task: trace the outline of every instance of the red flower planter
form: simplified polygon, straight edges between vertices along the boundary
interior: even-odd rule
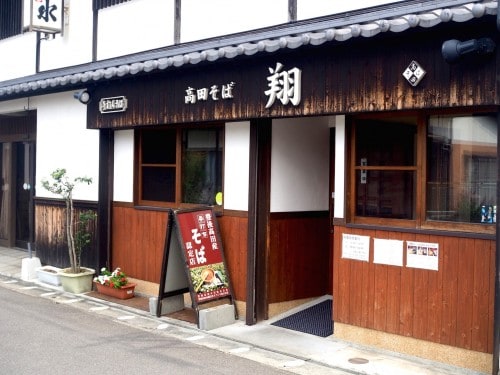
[[[134,297],[134,292],[136,284],[132,283],[129,283],[124,286],[120,288],[116,288],[105,285],[99,283],[95,283],[98,292],[115,298],[122,299],[129,299]]]

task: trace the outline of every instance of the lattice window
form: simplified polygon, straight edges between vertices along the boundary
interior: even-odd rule
[[[94,0],[93,7],[94,5],[94,10],[97,10],[120,4],[131,0]]]
[[[22,33],[23,11],[23,0],[2,0],[0,3],[0,39],[3,39],[20,34]]]

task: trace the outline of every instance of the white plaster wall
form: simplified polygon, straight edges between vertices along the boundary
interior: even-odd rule
[[[36,51],[35,47],[36,43],[36,33],[27,33],[5,39],[0,42],[0,81],[12,79],[33,74],[35,74],[36,66]]]
[[[317,211],[329,209],[329,117],[318,117],[316,118],[297,118],[273,120],[271,164],[271,212]]]
[[[40,45],[40,69],[41,71],[59,68],[90,62],[92,58],[92,0],[74,0],[70,1],[66,0],[67,11],[63,34],[56,34],[55,37],[47,40],[41,40]]]
[[[345,12],[352,10],[360,9],[389,3],[400,2],[403,1],[387,0],[361,0],[339,1],[311,0],[297,0],[297,19],[300,20],[317,17],[333,14]]]
[[[288,22],[288,0],[254,0],[250,1],[234,0],[182,0],[182,5],[181,12],[182,16],[181,29],[181,41],[186,42],[245,31]]]
[[[100,60],[172,45],[174,41],[174,0],[133,0],[100,10],[98,17],[97,56]],[[183,0],[181,7],[181,42],[187,42],[260,28],[288,22],[288,0],[254,0],[250,2],[242,0]],[[92,0],[64,0],[68,10],[64,27],[64,33],[40,42],[40,70],[43,71],[90,62],[92,57]],[[35,74],[36,54],[36,32],[28,32],[23,34],[9,38],[0,41],[0,81]],[[347,2],[316,0],[298,0],[298,19],[304,19],[394,2],[391,0],[352,0]],[[26,7],[24,24],[28,23],[29,0],[25,0]]]
[[[335,127],[335,164],[334,205],[334,218],[344,218],[345,212],[344,200],[345,194],[345,142],[346,144],[345,135],[345,115],[333,116],[333,123]]]
[[[36,196],[43,197],[57,197],[43,189],[40,181],[44,178],[49,178],[51,172],[58,168],[65,168],[71,178],[82,176],[92,177],[93,181],[92,185],[78,185],[74,191],[74,198],[77,199],[98,201],[98,178],[99,134],[97,130],[86,129],[86,107],[73,98],[73,91],[42,96],[33,99],[32,105],[37,108],[36,184]]]
[[[134,164],[134,130],[121,130],[114,132],[114,161],[113,194],[113,201],[129,202],[133,202],[133,188],[134,182],[133,178]]]
[[[103,59],[162,47],[173,44],[174,40],[174,0],[135,0],[99,10],[98,38],[98,59]]]
[[[30,25],[31,9],[31,0],[23,0],[23,28],[25,28],[29,26]]]
[[[20,99],[13,100],[0,102],[0,114],[5,114],[27,110],[35,109],[35,100],[31,98],[24,98]]]
[[[249,162],[250,126],[250,122],[233,122],[231,123],[226,123],[225,131],[224,168],[224,196],[223,205],[225,209],[248,211]]]

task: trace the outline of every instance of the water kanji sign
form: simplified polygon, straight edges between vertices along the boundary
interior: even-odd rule
[[[215,216],[213,210],[209,208],[203,209],[180,211],[174,212],[175,224],[186,263],[189,278],[196,303],[201,303],[225,297],[231,297],[228,272],[225,265],[222,244],[219,233]]]
[[[61,33],[63,26],[63,0],[31,0],[31,22],[30,29],[34,31],[39,31],[49,33]]]

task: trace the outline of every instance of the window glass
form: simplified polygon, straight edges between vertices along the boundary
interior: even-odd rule
[[[427,143],[427,194],[426,215],[428,220],[436,220],[471,223],[491,223],[495,221],[496,205],[497,153],[497,124],[494,116],[434,116],[429,119]]]
[[[147,147],[142,147],[142,164],[176,164],[176,129],[168,129],[166,130],[142,130],[142,142]]]
[[[214,129],[208,129],[198,130],[191,129],[183,131],[182,170],[182,201],[185,203],[192,203],[214,205],[217,192],[222,191],[222,150],[220,136],[220,130]]]
[[[142,191],[143,195],[141,199],[151,201],[175,202],[175,168],[148,167],[144,167],[142,171],[142,184],[143,188]]]
[[[356,134],[356,146],[357,162],[359,163],[362,158],[366,158],[368,165],[375,166],[415,166],[415,147],[414,147],[416,128],[415,124],[409,124],[401,122],[375,121],[368,120],[357,123]]]
[[[415,184],[416,178],[415,147],[416,127],[414,119],[388,119],[383,121],[370,120],[358,122],[356,126],[355,153],[355,195],[356,199],[355,212],[357,216],[403,219],[414,219],[415,213]]]
[[[217,192],[222,192],[222,144],[223,128],[190,129],[186,128],[165,128],[156,129],[144,129],[139,131],[139,159],[138,163],[139,181],[139,203],[152,204],[156,202],[181,204],[186,203],[214,205]]]
[[[356,172],[357,178],[357,200],[356,215],[360,216],[385,218],[408,219],[412,219],[414,211],[414,198],[415,172],[411,171],[383,171],[375,170],[365,171],[361,170]],[[366,173],[365,179],[365,183],[362,182],[362,173]]]
[[[168,202],[175,202],[176,172],[176,129],[170,129],[158,130],[142,130],[140,134],[141,135],[140,164],[141,162],[140,177],[141,191],[142,193],[141,200]]]

